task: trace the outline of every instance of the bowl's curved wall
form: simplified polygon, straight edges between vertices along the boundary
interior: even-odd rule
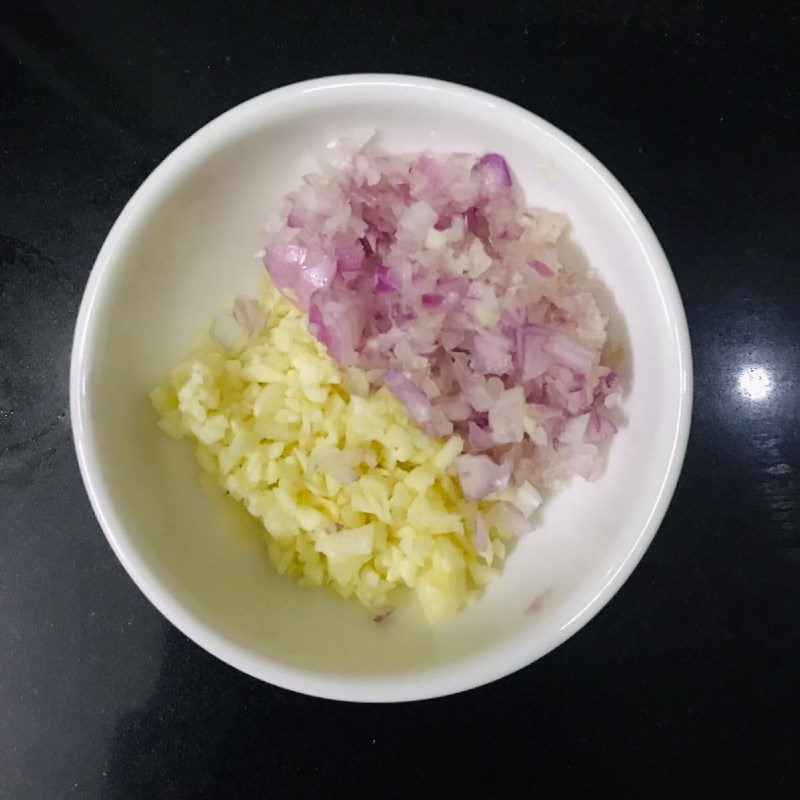
[[[580,148],[550,126],[514,106],[470,90],[418,79],[365,77],[322,80],[280,90],[240,106],[207,126],[169,157],[134,196],[103,247],[87,289],[76,332],[72,379],[73,422],[81,466],[93,504],[116,552],[141,588],[179,627],[212,652],[252,674],[301,691],[348,699],[393,700],[448,693],[504,675],[551,649],[587,620],[609,598],[642,554],[665,510],[682,460],[689,418],[691,366],[683,311],[666,261],[646,222],[609,174]],[[614,337],[630,346],[624,426],[612,444],[604,476],[594,485],[577,483],[544,506],[539,530],[519,543],[502,576],[480,602],[455,619],[430,631],[413,611],[404,611],[386,625],[376,626],[362,609],[274,575],[267,563],[256,523],[226,501],[212,499],[201,492],[189,442],[174,442],[158,429],[146,395],[173,363],[186,356],[192,338],[232,293],[258,290],[262,220],[309,167],[308,155],[358,126],[376,127],[388,148],[502,152],[506,156],[530,203],[564,211],[571,217],[573,249],[566,257],[579,267],[585,253],[609,290],[605,298]],[[545,591],[548,599],[536,613],[524,612],[533,599]]]

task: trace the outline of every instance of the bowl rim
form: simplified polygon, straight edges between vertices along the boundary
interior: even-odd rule
[[[151,172],[122,210],[97,255],[82,298],[73,339],[70,369],[70,411],[74,443],[82,479],[97,519],[116,556],[139,589],[172,624],[199,646],[238,670],[277,686],[317,697],[358,702],[399,702],[439,697],[478,687],[516,672],[549,653],[592,619],[618,591],[640,560],[655,535],[673,495],[685,455],[691,419],[693,386],[691,347],[687,322],[677,285],[663,249],[642,212],[624,188],[597,159],[565,133],[533,113],[510,102],[481,91],[445,81],[401,74],[355,74],[330,76],[287,85],[259,95],[236,106],[207,123],[176,148]],[[255,109],[274,101],[362,85],[430,91],[454,96],[489,109],[501,109],[560,144],[592,170],[618,204],[649,261],[669,319],[681,382],[676,419],[667,468],[645,525],[632,542],[626,554],[583,610],[561,627],[501,655],[502,643],[489,651],[416,673],[393,676],[344,675],[287,665],[250,651],[217,632],[174,598],[149,567],[128,536],[102,477],[102,465],[90,425],[85,384],[90,363],[92,325],[108,275],[112,272],[116,255],[140,218],[182,175],[183,170],[236,132],[238,123]]]

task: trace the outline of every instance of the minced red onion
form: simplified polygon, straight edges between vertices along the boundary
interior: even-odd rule
[[[485,554],[489,552],[491,548],[491,542],[489,536],[488,527],[483,514],[479,512],[476,516],[473,526],[473,534],[472,539],[474,547],[479,554]]]
[[[581,275],[564,271],[558,256],[558,242],[568,222],[564,215],[526,206],[517,197],[508,165],[502,155],[432,154],[393,155],[368,142],[354,149],[336,148],[333,163],[304,178],[304,186],[284,199],[283,228],[271,230],[263,260],[277,287],[309,314],[309,328],[340,364],[384,370],[383,383],[405,404],[413,418],[432,436],[445,437],[454,432],[464,439],[464,452],[455,465],[466,498],[478,499],[507,486],[530,487],[521,507],[532,509],[531,492],[576,474],[596,477],[598,445],[617,431],[608,413],[620,394],[618,374],[602,363],[607,324]],[[496,512],[518,533],[528,526],[526,514],[511,502]]]
[[[233,309],[233,315],[245,336],[249,339],[253,339],[259,336],[263,331],[267,322],[267,315],[254,298],[244,295],[240,295],[235,298]]]
[[[498,464],[486,455],[461,455],[456,460],[456,468],[464,495],[469,500],[476,500],[494,492],[504,489],[508,484],[511,472],[511,464],[507,462]]]

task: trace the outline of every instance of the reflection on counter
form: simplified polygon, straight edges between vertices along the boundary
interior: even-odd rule
[[[750,400],[757,401],[763,400],[771,394],[773,387],[773,382],[770,373],[765,369],[759,366],[752,365],[743,369],[738,376],[738,388],[741,395]]]

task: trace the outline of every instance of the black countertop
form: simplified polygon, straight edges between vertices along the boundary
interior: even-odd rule
[[[446,14],[429,4],[338,4],[114,3],[28,3],[25,12],[0,4],[0,796],[5,800],[80,798],[217,798],[369,796],[561,797],[800,797],[800,536],[797,483],[800,352],[798,6],[760,5],[743,15],[724,4],[547,2],[511,4],[461,3]],[[605,163],[639,203],[666,249],[684,299],[693,341],[696,386],[693,426],[682,478],[661,529],[634,575],[594,621],[546,658],[509,678],[460,696],[399,706],[359,706],[313,699],[261,684],[214,659],[179,633],[145,600],[119,565],[95,521],[78,474],[68,419],[68,357],[78,304],[95,255],[123,204],[155,165],[192,131],[236,103],[282,84],[328,74],[365,71],[414,73],[453,80],[500,95],[538,113],[573,136]]]

